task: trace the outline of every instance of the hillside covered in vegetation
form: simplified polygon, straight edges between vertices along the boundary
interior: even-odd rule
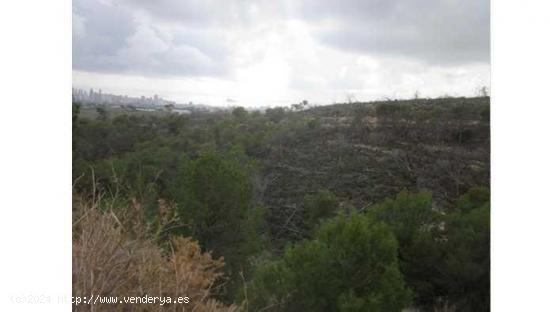
[[[216,263],[215,270],[200,270],[209,284],[192,288],[205,295],[204,305],[218,309],[241,309],[248,311],[399,311],[409,307],[427,311],[489,311],[490,120],[489,97],[449,98],[338,104],[308,108],[307,102],[288,108],[271,108],[264,111],[248,111],[240,107],[212,112],[175,113],[168,110],[160,112],[126,111],[73,104],[73,178],[75,223],[82,219],[82,207],[93,206],[95,210],[114,216],[125,216],[121,229],[136,228],[128,237],[147,245],[139,250],[154,250],[156,264],[175,256],[174,247],[196,248],[189,239],[198,241],[201,250],[209,252],[196,261]],[[86,230],[79,224],[73,240],[77,250]],[[101,213],[88,223],[101,221]],[[127,291],[139,293],[140,286]],[[141,226],[122,226],[124,222]]]

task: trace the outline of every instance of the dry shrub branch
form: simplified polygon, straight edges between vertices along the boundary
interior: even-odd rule
[[[139,296],[189,297],[189,304],[120,304],[78,305],[77,311],[223,311],[237,311],[237,306],[227,306],[212,298],[211,286],[222,278],[223,259],[213,259],[209,252],[202,252],[197,242],[188,238],[176,237],[170,239],[169,250],[165,252],[150,238],[145,235],[137,235],[133,233],[147,233],[146,227],[140,221],[130,222],[128,213],[122,218],[111,212],[102,212],[96,205],[75,201],[75,222],[73,226],[73,296]],[[126,228],[132,223],[132,229]]]

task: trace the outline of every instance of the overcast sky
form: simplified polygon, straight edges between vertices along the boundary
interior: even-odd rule
[[[445,95],[473,95],[482,86],[489,86],[490,69],[489,0],[282,0],[278,1],[224,0],[73,0],[73,86],[84,88],[98,88],[110,93],[151,96],[155,94],[182,103],[190,101],[214,105],[264,106],[285,105],[307,99],[310,103],[325,104],[344,101],[349,97],[364,101],[383,98],[410,98],[417,90],[421,96],[434,97]]]

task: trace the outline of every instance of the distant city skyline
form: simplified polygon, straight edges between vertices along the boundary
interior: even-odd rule
[[[155,93],[153,96],[131,96],[123,94],[116,94],[103,92],[102,89],[96,89],[90,88],[88,91],[80,88],[72,87],[72,95],[73,101],[78,102],[94,104],[123,105],[148,105],[152,106],[175,105],[177,102],[164,99]]]

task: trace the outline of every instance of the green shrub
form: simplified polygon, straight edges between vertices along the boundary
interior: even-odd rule
[[[285,109],[281,107],[278,107],[274,108],[270,108],[266,109],[265,114],[272,122],[277,123],[281,121],[285,116]]]
[[[327,190],[321,190],[313,195],[309,195],[305,196],[304,201],[305,214],[306,218],[305,222],[308,229],[312,229],[322,220],[333,216],[338,206],[338,199],[334,194]]]
[[[438,240],[440,236],[440,225],[442,221],[442,215],[433,209],[431,193],[425,192],[414,194],[407,191],[402,191],[393,199],[387,199],[369,209],[367,213],[376,219],[385,223],[389,226],[399,242],[398,255],[400,271],[404,274],[406,283],[414,291],[414,301],[417,306],[432,306],[443,294],[438,286],[439,271],[435,269],[441,267],[441,247]]]
[[[325,222],[316,233],[313,239],[303,241],[287,248],[281,259],[265,263],[259,266],[248,288],[250,310],[256,311],[271,305],[273,311],[400,311],[408,304],[410,293],[406,288],[401,274],[398,269],[397,254],[397,241],[389,229],[385,224],[374,221],[370,217],[353,212],[349,217],[339,215]]]
[[[490,212],[489,191],[485,188],[474,188],[462,197],[459,203],[460,210],[446,217],[445,235],[447,240],[445,246],[445,255],[443,263],[443,268],[446,277],[443,281],[443,285],[448,296],[448,300],[460,311],[490,311]]]
[[[414,194],[404,191],[398,194],[395,199],[388,199],[368,210],[367,214],[389,225],[399,242],[398,255],[400,269],[404,276],[407,286],[411,288],[414,294],[414,303],[416,307],[431,309],[447,305],[453,307],[459,311],[489,311],[490,253],[489,191],[485,188],[473,188],[459,199],[456,209],[452,213],[445,215],[434,209],[430,193],[424,192]]]
[[[190,224],[188,231],[181,233],[198,239],[205,250],[212,251],[215,256],[223,256],[227,266],[227,271],[231,281],[229,288],[233,287],[239,283],[239,272],[247,270],[249,257],[261,250],[262,242],[261,232],[265,211],[262,207],[254,204],[252,200],[252,192],[253,186],[245,167],[228,157],[215,153],[207,153],[194,160],[183,161],[178,168],[177,187],[173,189],[179,215]]]

